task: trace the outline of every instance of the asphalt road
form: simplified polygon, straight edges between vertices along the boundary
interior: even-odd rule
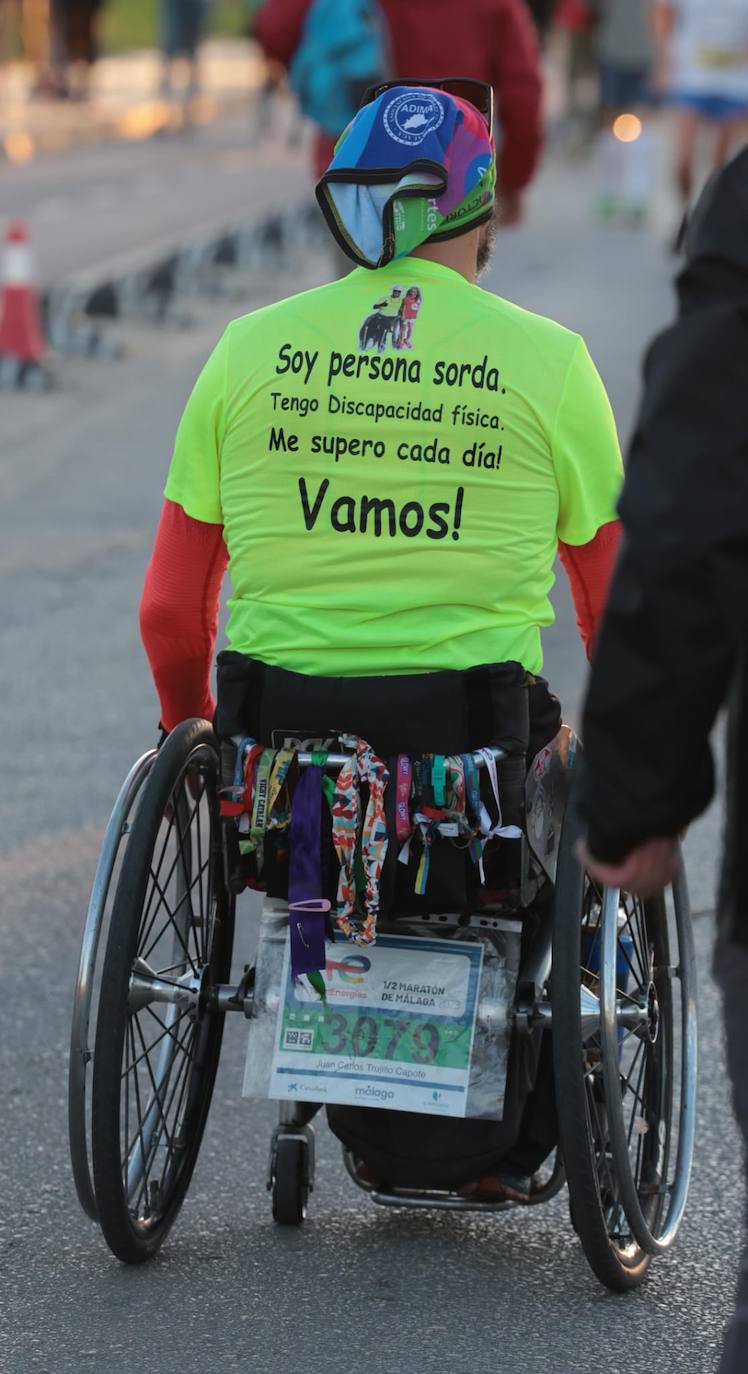
[[[8,1374],[154,1370],[195,1374],[208,1366],[229,1370],[455,1374],[629,1374],[707,1374],[714,1366],[731,1295],[741,1210],[737,1145],[724,1078],[717,1001],[708,973],[712,920],[698,917],[703,1048],[698,1151],[690,1211],[677,1249],[654,1266],[646,1286],[626,1299],[608,1296],[591,1276],[569,1223],[565,1201],[492,1219],[377,1211],[345,1177],[335,1143],[321,1126],[317,1185],[307,1223],[300,1233],[280,1233],[271,1222],[264,1175],[274,1108],[240,1099],[245,1031],[230,1023],[203,1152],[183,1214],[159,1260],[137,1271],[123,1269],[76,1206],[67,1156],[66,1079],[71,994],[88,891],[110,802],[131,759],[154,739],[157,710],[138,638],[136,608],[175,423],[199,365],[226,321],[226,307],[207,306],[191,333],[130,333],[130,353],[121,363],[70,361],[61,366],[59,392],[46,397],[4,396],[0,400],[0,696],[4,707],[3,786],[0,790],[0,1070],[4,1099],[0,1179],[0,1370]],[[608,383],[624,433],[630,425],[642,344],[670,312],[666,259],[650,238],[620,231],[601,234],[588,220],[585,177],[554,167],[544,177],[527,231],[501,239],[490,286],[532,308],[540,309],[583,331]],[[547,637],[547,671],[574,721],[583,687],[584,662],[565,588],[558,584],[558,621]],[[719,817],[714,811],[693,830],[688,859],[697,911],[712,906]],[[249,907],[244,908],[236,935],[239,959],[251,943]],[[325,264],[313,261],[293,285],[311,284]],[[264,299],[291,285],[267,281]]]
[[[241,222],[300,201],[309,193],[306,148],[287,143],[289,112],[286,102],[276,102],[271,130],[263,134],[258,130],[256,108],[248,99],[247,108],[180,133],[168,133],[143,141],[81,145],[60,156],[43,155],[28,164],[3,166],[0,175],[0,222],[19,217],[28,224],[42,285],[58,286],[69,274],[138,253],[200,229]]]

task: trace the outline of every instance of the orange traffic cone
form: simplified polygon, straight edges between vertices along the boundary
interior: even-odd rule
[[[6,235],[0,284],[0,359],[9,358],[20,364],[39,365],[46,349],[41,324],[38,298],[26,226],[18,221],[9,225]]]

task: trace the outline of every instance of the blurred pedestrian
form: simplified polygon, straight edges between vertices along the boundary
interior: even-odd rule
[[[199,48],[205,29],[210,0],[162,0],[162,51],[163,59],[162,94],[169,100],[174,93],[175,64],[180,58],[187,62],[187,80],[180,92],[185,107],[199,92]]]
[[[557,15],[559,26],[567,35],[566,83],[564,124],[572,131],[575,144],[585,149],[594,138],[597,130],[598,109],[597,86],[597,56],[595,44],[595,32],[599,11],[598,0],[559,0]]]
[[[11,20],[15,18],[15,5],[14,0],[0,0],[0,62],[6,63],[11,58],[11,43],[15,26],[11,24]]]
[[[669,883],[675,870],[677,835],[707,807],[715,787],[710,735],[718,710],[729,702],[727,819],[715,970],[724,994],[728,1055],[738,1119],[748,1146],[748,867],[744,840],[748,831],[748,409],[745,403],[748,349],[748,148],[709,183],[686,236],[686,267],[679,280],[679,320],[656,341],[646,361],[644,400],[634,438],[620,510],[624,528],[624,543],[594,661],[584,720],[585,770],[580,807],[588,826],[585,864],[595,881],[648,896]],[[740,1274],[737,1311],[726,1340],[720,1374],[744,1374],[748,1366],[748,1250]]]
[[[34,79],[31,94],[35,96],[52,97],[62,97],[67,95],[67,89],[57,61],[56,41],[56,29],[52,12],[52,0],[19,0],[18,11],[21,45],[24,57],[33,69]],[[11,5],[8,0],[4,0],[0,12],[8,26]]]
[[[642,223],[645,217],[651,190],[652,172],[652,135],[647,119],[654,52],[652,25],[651,0],[599,0],[599,21],[596,38],[600,85],[601,127],[598,146],[599,182],[598,210],[605,219],[623,219],[630,223]]]
[[[748,118],[748,0],[655,0],[654,13],[658,49],[657,78],[659,87],[672,103],[676,112],[676,155],[675,178],[683,212],[687,210],[693,196],[697,145],[700,132],[707,131],[711,141],[711,170],[721,167],[738,141],[745,137]]]
[[[254,110],[254,124],[252,132],[252,142],[258,142],[269,135],[280,103],[287,94],[287,85],[286,72],[283,64],[274,59],[266,57],[264,74],[262,82],[257,90],[253,104]],[[245,0],[247,19],[247,35],[255,38],[255,21],[258,10],[262,7],[264,0]],[[303,135],[301,122],[294,117],[287,129],[287,140],[289,148],[300,146]]]
[[[60,91],[75,99],[86,99],[89,93],[91,70],[98,56],[98,18],[102,5],[102,0],[52,0],[52,64]]]
[[[596,33],[596,42],[600,81],[601,106],[605,114],[614,115],[638,109],[646,103],[654,53],[651,19],[652,0],[599,0],[599,22]]]
[[[552,24],[559,0],[526,0],[537,29],[541,42],[545,41]]]
[[[499,161],[499,224],[506,227],[520,222],[523,212],[522,195],[536,168],[542,140],[542,82],[537,40],[525,0],[380,0],[380,8],[388,33],[392,74],[413,79],[441,72],[447,76],[456,72],[493,84],[502,139]],[[255,32],[267,54],[288,66],[303,40],[305,22],[317,0],[267,0],[255,18]],[[320,176],[330,162],[340,128],[318,135],[315,150],[316,176]]]

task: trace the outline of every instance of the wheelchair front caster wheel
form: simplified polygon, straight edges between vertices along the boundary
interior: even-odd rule
[[[283,1226],[297,1226],[302,1224],[305,1218],[309,1194],[311,1190],[312,1151],[308,1140],[300,1135],[279,1135],[276,1142],[272,1186],[272,1214],[276,1223]]]

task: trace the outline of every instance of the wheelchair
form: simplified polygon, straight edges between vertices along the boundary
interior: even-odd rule
[[[402,332],[402,321],[400,316],[386,316],[378,312],[373,312],[364,321],[359,332],[359,349],[364,352],[371,346],[381,353],[385,352],[389,341],[394,349],[400,348]]]
[[[75,994],[69,1070],[69,1130],[73,1175],[82,1210],[100,1225],[108,1246],[121,1261],[136,1265],[155,1255],[175,1222],[190,1182],[207,1119],[227,1013],[251,1019],[256,1011],[255,965],[247,965],[238,984],[231,981],[235,900],[226,883],[219,804],[219,744],[208,721],[194,719],[175,728],[161,747],[139,757],[124,781],[107,827],[86,916]],[[573,855],[581,827],[573,798],[577,740],[566,726],[528,774],[520,891],[513,900],[516,916],[544,883],[553,886],[534,935],[523,952],[506,1017],[512,1037],[551,1034],[558,1139],[529,1203],[544,1203],[568,1186],[570,1218],[592,1270],[605,1287],[622,1293],[640,1284],[653,1258],[671,1249],[685,1212],[694,1144],[697,1047],[694,950],[683,866],[670,892],[648,902],[594,887]],[[271,1147],[268,1183],[276,1223],[301,1224],[314,1186],[313,1108],[306,1103],[282,1102]],[[343,1153],[350,1178],[376,1205],[490,1212],[528,1203],[480,1201],[449,1190],[388,1187],[362,1175],[350,1150]],[[490,942],[503,921],[494,911],[418,917],[429,936],[472,929]],[[345,757],[330,755],[327,768],[341,767]],[[300,767],[312,760],[300,752]]]

